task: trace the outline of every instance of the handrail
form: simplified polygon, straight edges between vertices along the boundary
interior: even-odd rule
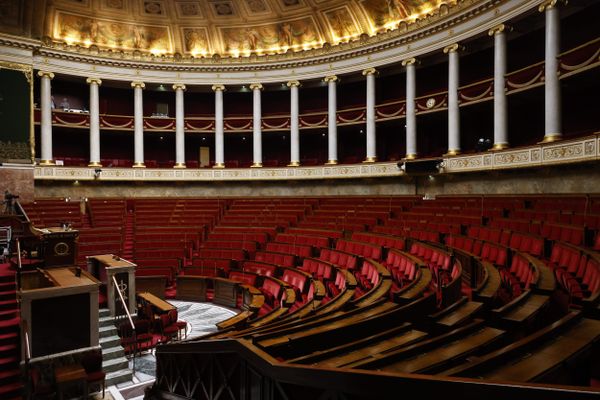
[[[16,277],[16,287],[17,291],[21,291],[21,280],[22,264],[21,255],[20,242],[18,238],[16,239],[17,251],[17,257],[18,265]]]
[[[113,274],[112,278],[115,290],[118,294],[129,321],[132,331],[135,345],[133,345],[137,347],[137,335],[135,325],[133,322],[132,318],[121,292],[118,288],[119,288],[118,284],[114,275]],[[133,356],[132,371],[135,372],[135,367],[136,349],[134,346],[133,352]]]

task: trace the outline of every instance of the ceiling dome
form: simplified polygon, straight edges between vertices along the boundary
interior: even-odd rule
[[[418,20],[428,18],[453,5],[457,1],[437,0],[206,0],[201,1],[179,0],[56,0],[47,2],[42,34],[47,43],[58,42],[80,45],[84,47],[96,46],[100,49],[117,49],[125,52],[163,54],[187,57],[224,57],[257,56],[279,53],[294,52],[335,45],[397,29],[400,24],[411,24]]]

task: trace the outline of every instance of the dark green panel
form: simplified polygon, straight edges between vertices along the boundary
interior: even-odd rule
[[[7,160],[30,160],[31,155],[29,142],[30,140],[31,118],[31,112],[30,85],[25,74],[30,72],[7,69],[0,67],[0,161]]]

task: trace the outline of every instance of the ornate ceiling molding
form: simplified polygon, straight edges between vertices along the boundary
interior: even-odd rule
[[[317,79],[330,75],[357,72],[369,67],[376,67],[437,51],[450,44],[462,41],[535,8],[543,0],[462,0],[454,12],[405,26],[401,24],[398,29],[370,37],[363,36],[358,40],[306,51],[255,57],[174,58],[117,51],[103,52],[99,48],[63,45],[58,48],[55,44],[38,42],[36,47],[31,41],[9,36],[0,36],[0,46],[27,48],[31,51],[29,57],[20,55],[21,63],[25,57],[36,68],[77,76],[119,80],[141,80],[151,83],[160,83],[182,81],[194,85],[231,84],[245,84],[251,81],[259,80],[264,83],[279,82],[290,80]]]

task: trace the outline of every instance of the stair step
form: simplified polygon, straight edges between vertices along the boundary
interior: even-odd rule
[[[100,338],[117,335],[117,330],[115,326],[113,325],[109,326],[101,327],[99,329],[99,336]]]
[[[111,317],[111,316],[108,316],[104,317],[100,317],[99,320],[99,326],[102,327],[110,326],[114,326],[114,318]]]
[[[110,310],[107,308],[102,308],[100,309],[99,310],[99,318],[107,317],[110,316]]]
[[[129,381],[131,381],[133,376],[131,369],[123,369],[112,372],[106,374],[106,387]]]
[[[101,346],[103,350],[111,348],[111,347],[120,346],[121,341],[119,336],[117,335],[112,335],[114,336],[110,336],[104,337],[99,339],[99,343]]]
[[[125,355],[123,347],[119,345],[119,346],[112,347],[104,349],[103,347],[102,352],[103,360],[109,360],[121,357],[124,357]]]
[[[7,282],[0,282],[0,292],[11,290],[15,290],[16,286],[16,284],[13,279],[13,281]]]
[[[116,371],[120,369],[124,369],[128,368],[128,361],[126,357],[118,357],[118,358],[107,360],[103,360],[102,366],[103,370],[107,373]]]
[[[5,371],[14,369],[19,367],[19,365],[20,357],[6,357],[0,358],[0,371]]]
[[[15,309],[11,310],[8,310],[0,311],[0,321],[9,320],[18,317],[19,310]]]
[[[16,317],[15,318],[4,320],[0,320],[0,334],[2,334],[14,332],[18,332],[19,330],[19,326],[20,318]]]

